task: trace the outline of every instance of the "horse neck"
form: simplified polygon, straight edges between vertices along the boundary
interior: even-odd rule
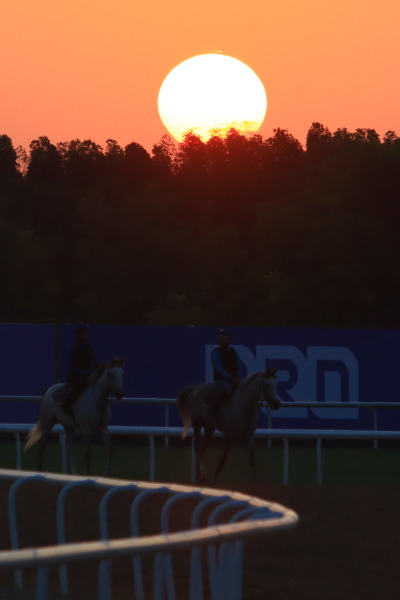
[[[104,372],[93,382],[91,386],[95,395],[96,400],[101,399],[107,396],[108,396],[107,387],[107,372],[105,369]]]
[[[256,373],[247,378],[244,382],[244,388],[242,396],[243,406],[246,411],[253,412],[255,406],[258,405],[260,385],[260,381],[262,377],[262,373]]]

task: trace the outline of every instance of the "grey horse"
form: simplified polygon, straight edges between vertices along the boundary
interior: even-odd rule
[[[24,449],[26,450],[38,442],[39,457],[38,468],[42,470],[44,449],[52,429],[56,423],[60,423],[66,430],[67,438],[68,460],[70,471],[74,473],[76,469],[72,451],[76,430],[81,432],[85,449],[86,469],[88,475],[90,471],[91,447],[91,440],[94,433],[99,433],[102,441],[107,448],[107,460],[105,468],[105,473],[110,465],[112,454],[112,446],[108,429],[110,414],[109,402],[112,397],[123,398],[124,360],[115,358],[108,363],[101,363],[93,377],[91,383],[76,400],[72,407],[72,414],[67,414],[63,408],[63,402],[68,392],[62,382],[52,386],[46,391],[41,401],[38,421],[28,434]]]
[[[186,386],[181,390],[177,398],[177,402],[184,426],[182,439],[186,438],[191,425],[193,428],[194,444],[196,459],[196,471],[195,476],[197,481],[202,481],[206,478],[204,459],[205,451],[216,429],[222,432],[224,439],[223,449],[214,479],[215,484],[226,462],[230,446],[236,441],[247,443],[249,450],[249,464],[251,469],[252,479],[255,483],[257,477],[254,456],[254,435],[258,422],[258,410],[260,402],[266,402],[272,410],[279,409],[280,401],[277,394],[277,369],[268,368],[265,372],[257,372],[242,380],[232,396],[220,408],[214,415],[213,404],[215,397],[215,391],[214,384],[208,383]]]

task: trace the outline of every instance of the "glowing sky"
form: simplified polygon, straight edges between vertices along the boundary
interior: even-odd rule
[[[313,121],[318,121],[333,130],[341,126],[353,130],[359,127],[375,128],[381,136],[390,128],[400,135],[400,0],[324,0],[250,0],[234,3],[229,0],[152,0],[18,0],[18,2],[2,2],[0,8],[0,133],[9,135],[15,145],[28,146],[30,141],[42,135],[48,136],[53,143],[75,139],[91,139],[103,146],[109,137],[123,145],[136,141],[150,151],[166,132],[158,114],[157,98],[160,85],[170,70],[184,60],[198,54],[221,51],[248,64],[262,80],[268,96],[267,116],[259,133],[267,138],[276,127],[286,128],[303,143],[308,129]]]

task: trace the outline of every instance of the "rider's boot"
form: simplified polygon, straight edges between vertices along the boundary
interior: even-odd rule
[[[72,416],[72,407],[74,403],[82,392],[82,388],[68,388],[69,390],[62,403],[62,406],[63,410],[67,415]]]

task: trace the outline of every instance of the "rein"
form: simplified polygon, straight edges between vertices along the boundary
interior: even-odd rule
[[[114,367],[124,367],[124,360],[121,358],[114,358],[109,362],[104,362],[99,364],[96,371],[93,376],[90,386],[94,387],[93,388],[93,394],[96,388],[100,390],[100,401],[95,400],[95,404],[102,410],[106,407],[110,405],[111,401],[111,391],[106,384],[104,391],[99,384],[104,376],[106,376],[107,370]],[[106,402],[101,399],[105,398]]]
[[[254,407],[264,404],[273,409],[269,402],[267,398],[262,397],[262,389],[265,373],[261,372],[255,373],[246,380],[246,385],[243,389],[243,401],[245,413],[250,421],[254,413]],[[259,384],[255,392],[249,389],[255,382],[259,377]]]

